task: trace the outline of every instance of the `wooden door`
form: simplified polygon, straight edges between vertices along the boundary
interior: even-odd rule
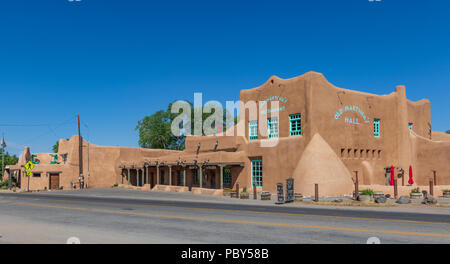
[[[50,189],[53,190],[59,189],[59,176],[61,175],[57,174],[50,174]]]

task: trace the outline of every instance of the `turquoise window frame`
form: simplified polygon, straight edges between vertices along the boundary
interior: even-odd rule
[[[410,130],[413,130],[413,123],[409,123],[408,126]]]
[[[279,136],[278,121],[278,117],[274,117],[272,118],[268,118],[268,138],[277,138]]]
[[[262,187],[263,185],[263,167],[262,160],[251,160],[251,185],[252,187],[255,182],[256,187]]]
[[[380,119],[374,119],[374,137],[378,137],[376,138],[380,137],[381,133],[380,132]]]
[[[258,138],[258,121],[249,121],[249,140],[257,140]]]
[[[302,135],[301,130],[301,114],[299,113],[295,114],[293,114],[289,116],[290,120],[290,136],[297,136]]]

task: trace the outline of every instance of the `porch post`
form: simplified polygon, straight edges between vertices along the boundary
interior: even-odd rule
[[[148,169],[148,165],[145,165],[146,175],[146,184],[149,184]]]
[[[136,186],[139,186],[139,173],[140,169],[138,168],[136,168]]]
[[[203,185],[203,176],[202,167],[201,165],[197,166],[199,167],[199,174],[198,172],[199,178],[199,185],[201,189]]]
[[[156,183],[158,186],[160,183],[160,169],[158,164],[157,167],[155,168],[157,168]]]
[[[172,165],[168,165],[169,169],[169,185],[172,185]]]
[[[130,168],[127,168],[127,184],[130,185]]]
[[[183,167],[183,186],[186,186],[186,167]]]
[[[219,165],[220,173],[220,189],[223,189],[223,171],[224,165]]]
[[[121,184],[123,184],[124,178],[124,168],[122,168],[121,171]]]

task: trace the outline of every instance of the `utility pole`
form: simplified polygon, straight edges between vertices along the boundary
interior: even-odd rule
[[[89,183],[90,177],[90,137],[89,128],[87,124],[85,124],[85,126],[87,129],[87,134],[88,132],[87,138],[87,142],[88,146],[87,144],[88,164],[88,169],[87,169],[88,171],[86,184],[86,188],[88,188],[90,181]]]
[[[83,172],[83,164],[82,147],[82,140],[80,126],[80,119],[79,115],[77,115],[78,125],[79,144],[79,180],[80,188],[81,190],[84,186]]]
[[[4,159],[5,153],[5,149],[7,146],[4,140],[4,135],[3,133],[1,142],[2,152],[2,169],[1,174],[2,172],[2,179],[0,180],[3,180],[3,178],[5,170]],[[11,177],[9,177],[8,181],[8,185],[11,186],[10,183],[11,185]]]

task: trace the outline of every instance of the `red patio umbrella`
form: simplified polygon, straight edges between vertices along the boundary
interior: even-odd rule
[[[410,166],[409,169],[409,178],[408,182],[410,185],[414,184],[413,175],[412,166]]]
[[[394,176],[395,178],[394,171],[394,166],[391,166],[390,173],[391,171],[390,185],[393,186],[394,184]]]

